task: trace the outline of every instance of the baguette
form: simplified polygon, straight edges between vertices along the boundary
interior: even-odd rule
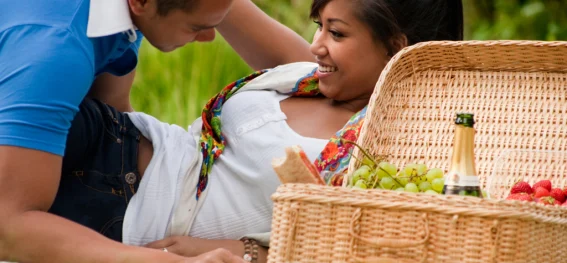
[[[280,180],[282,184],[291,183],[308,183],[324,185],[325,184],[315,166],[310,161],[301,147],[297,145],[285,148],[286,156],[281,158],[274,158],[272,162],[272,166]]]

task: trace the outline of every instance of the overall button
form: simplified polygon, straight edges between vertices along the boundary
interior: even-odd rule
[[[134,173],[130,172],[125,175],[125,180],[128,184],[132,184],[131,185],[136,183],[137,179],[137,177]]]

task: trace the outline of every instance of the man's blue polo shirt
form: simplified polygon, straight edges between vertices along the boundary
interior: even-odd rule
[[[91,39],[86,36],[90,0],[0,0],[0,77],[0,145],[16,146],[44,151],[63,156],[68,129],[81,101],[86,95],[97,75],[106,71],[119,76],[129,73],[137,65],[137,55],[142,35],[137,32],[137,41],[130,42],[128,35],[123,33]]]

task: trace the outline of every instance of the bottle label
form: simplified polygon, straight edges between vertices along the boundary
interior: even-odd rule
[[[479,177],[477,176],[468,176],[460,175],[457,173],[449,173],[446,178],[445,181],[445,185],[454,186],[468,186],[475,187],[480,185]]]

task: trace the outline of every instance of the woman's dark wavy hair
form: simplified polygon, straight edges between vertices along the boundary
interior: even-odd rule
[[[356,8],[355,13],[360,20],[368,25],[373,32],[375,38],[385,44],[390,54],[393,54],[397,52],[392,45],[390,39],[403,33],[407,38],[409,46],[419,42],[439,40],[463,40],[463,9],[461,0],[351,0]],[[313,0],[310,15],[314,19],[319,19],[319,13],[331,0]]]

